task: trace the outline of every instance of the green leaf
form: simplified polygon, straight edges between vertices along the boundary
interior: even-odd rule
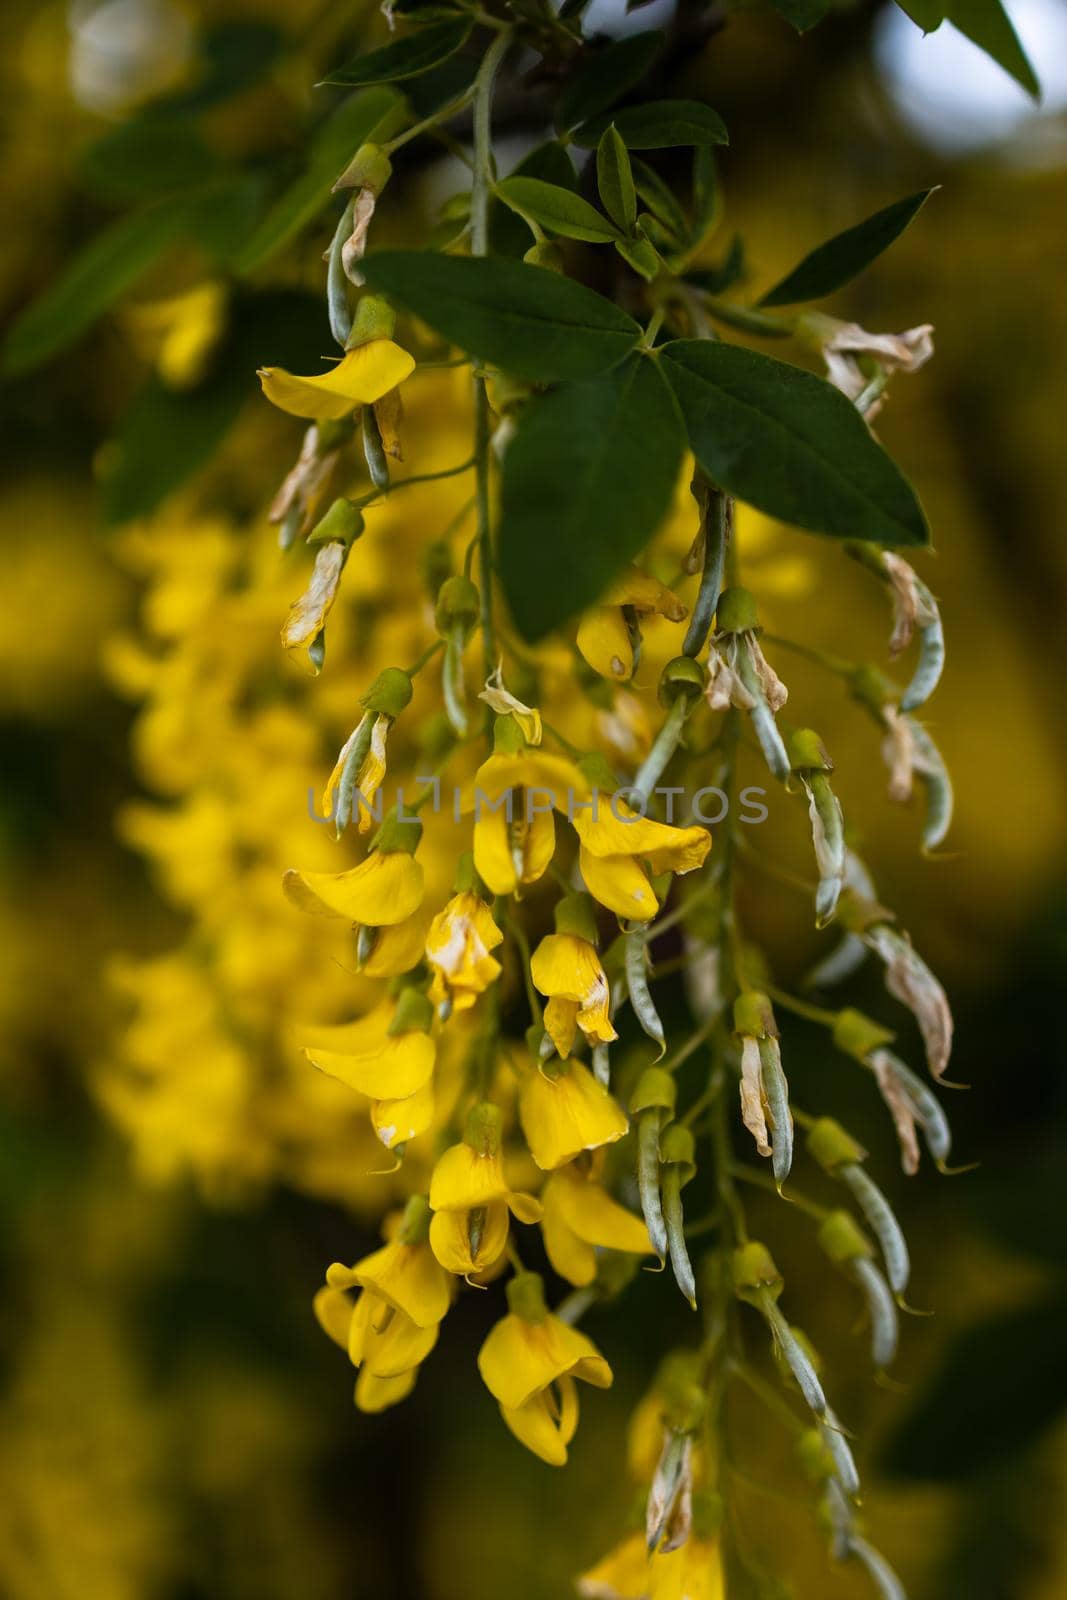
[[[615,113],[611,119],[627,148],[641,150],[679,147],[727,145],[729,141],[727,130],[720,117],[709,107],[696,101],[674,100],[629,107]],[[596,145],[608,121],[606,117],[595,117],[583,124],[574,134],[575,142],[586,147]]]
[[[563,130],[572,129],[612,105],[645,76],[662,48],[664,37],[660,31],[648,31],[629,36],[587,53],[559,97],[556,126]]]
[[[697,460],[714,483],[768,514],[821,534],[867,540],[887,546],[925,545],[929,540],[925,517],[913,490],[846,397],[821,379],[794,367],[731,344],[703,341],[677,341],[662,347],[663,368],[678,398]]]
[[[126,215],[97,234],[60,277],[14,322],[3,347],[2,367],[9,376],[29,371],[71,344],[142,276],[184,227],[189,216],[184,204],[173,201]]]
[[[471,18],[459,16],[449,20],[434,23],[354,60],[345,66],[337,69],[322,81],[327,84],[346,86],[361,86],[398,81],[417,76],[438,66],[457,52],[467,40],[473,26]]]
[[[82,153],[79,160],[81,171],[97,193],[112,200],[129,201],[158,199],[164,194],[205,182],[220,171],[220,160],[210,149],[195,125],[186,119],[143,116],[121,124],[93,142]]]
[[[655,361],[636,354],[607,375],[558,387],[527,405],[505,457],[501,490],[501,519],[498,556],[503,588],[516,623],[526,640],[538,639],[565,619],[595,601],[618,571],[647,544],[669,509],[685,443],[677,407]]]
[[[790,273],[762,297],[759,304],[766,306],[786,305],[819,298],[834,292],[862,272],[902,234],[935,190],[931,188],[918,192],[879,211],[853,227],[835,236],[809,253]]]
[[[649,281],[655,278],[662,264],[655,247],[647,237],[638,236],[634,238],[624,238],[616,240],[615,248],[618,253],[640,276]]]
[[[613,124],[604,131],[597,148],[597,176],[599,197],[609,215],[620,228],[629,234],[634,229],[637,214],[636,193],[631,165],[626,147]]]
[[[685,273],[685,281],[716,295],[721,294],[736,284],[746,275],[747,265],[743,240],[739,234],[735,234],[719,266]]]
[[[1001,0],[948,0],[944,13],[955,27],[987,54],[1011,76],[1036,100],[1041,100],[1040,84]]]
[[[576,193],[578,185],[578,177],[570,154],[558,141],[550,140],[532,150],[515,169],[511,177],[535,177]],[[493,199],[490,211],[490,248],[492,254],[521,257],[530,246],[530,230],[522,218],[501,202]]]
[[[192,82],[162,96],[147,106],[144,117],[200,113],[250,88],[266,74],[282,54],[285,40],[281,30],[273,24],[254,21],[221,23],[203,33],[198,41],[200,56]]]
[[[558,235],[594,243],[613,242],[618,236],[618,229],[588,202],[570,190],[531,177],[513,176],[495,185],[496,196],[515,211],[530,217],[541,226]]]
[[[614,304],[592,290],[556,272],[508,259],[455,257],[396,251],[375,253],[365,258],[360,268],[370,287],[390,296],[466,352],[521,377],[542,382],[589,377],[618,364],[641,338],[640,326]]]
[[[770,0],[774,9],[799,32],[805,32],[822,20],[831,9],[832,0]]]
[[[283,248],[307,225],[317,217],[329,201],[333,183],[360,145],[370,140],[381,124],[397,110],[401,103],[396,92],[384,86],[363,91],[346,99],[337,109],[315,138],[307,171],[280,196],[237,258],[236,267],[239,272],[248,273],[261,266]]]
[[[678,243],[684,240],[688,231],[688,224],[684,212],[669,186],[650,165],[638,158],[632,162],[632,170],[637,193],[655,216],[670,232]]]
[[[153,375],[134,398],[112,442],[103,487],[105,515],[112,524],[147,515],[212,457],[246,401],[257,393],[256,367],[269,363],[307,370],[323,346],[324,308],[320,299],[289,291],[256,296],[236,307],[231,331],[212,361],[211,371],[193,388],[176,392]]]
[[[922,1480],[963,1480],[1028,1447],[1059,1420],[1067,1403],[1067,1301],[1061,1292],[1032,1306],[1002,1314],[962,1333],[950,1344],[942,1364],[913,1413],[892,1441],[886,1464],[892,1475]]]
[[[898,5],[912,21],[916,23],[924,33],[934,32],[945,18],[949,0],[897,0]]]

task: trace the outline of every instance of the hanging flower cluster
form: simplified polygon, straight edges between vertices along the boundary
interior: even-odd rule
[[[768,1247],[748,1236],[745,1186],[797,1202],[818,1249],[865,1306],[874,1369],[892,1363],[910,1262],[901,1229],[848,1129],[795,1093],[786,1017],[798,1012],[874,1079],[914,1173],[920,1133],[942,1167],[951,1142],[940,1105],[883,1022],[781,989],[740,923],[746,801],[757,795],[810,832],[810,867],[778,875],[800,886],[816,928],[842,931],[811,977],[824,990],[876,957],[890,998],[913,1016],[933,1080],[945,1082],[953,1029],[945,991],[873,887],[835,788],[838,767],[780,675],[790,649],[817,661],[877,722],[896,802],[925,785],[924,849],[945,839],[952,799],[945,766],[918,714],[938,682],[945,647],[935,598],[896,546],[925,540],[922,510],[868,428],[893,373],[916,371],[933,353],[928,327],[895,338],[773,308],[816,296],[780,284],[758,308],[729,305],[701,253],[714,225],[710,152],[722,124],[706,106],[679,112],[563,101],[569,143],[591,151],[600,206],[530,173],[497,178],[491,150],[493,86],[521,26],[499,18],[461,102],[358,150],[337,182],[341,208],[326,256],[326,310],[341,356],[319,372],[260,369],[265,399],[306,428],[290,436],[293,463],[249,539],[221,520],[190,515],[127,539],[127,558],[148,578],[144,641],[115,640],[113,672],[144,705],[133,736],[147,781],[167,803],[129,805],[122,822],[188,920],[183,943],[115,975],[134,1015],[99,1090],[155,1174],[192,1169],[212,1188],[281,1176],[383,1220],[383,1247],[327,1269],[314,1314],[353,1366],[356,1407],[377,1413],[407,1399],[459,1297],[477,1292],[493,1312],[475,1366],[514,1438],[549,1465],[564,1466],[579,1426],[580,1386],[609,1387],[611,1360],[578,1326],[591,1305],[617,1302],[642,1265],[693,1308],[693,1339],[671,1352],[634,1422],[641,1525],[578,1581],[581,1594],[613,1600],[723,1596],[738,1558],[725,1454],[725,1394],[738,1381],[765,1397],[767,1356],[784,1389],[771,1405],[788,1420],[838,1558],[859,1562],[886,1596],[902,1592],[859,1523],[860,1477],[812,1344],[781,1309],[787,1286]],[[767,631],[744,546],[751,515],[739,503],[838,538],[888,592],[895,611],[890,656],[919,647],[910,683]],[[375,250],[382,198],[401,147],[473,106],[473,187],[450,207],[447,252]],[[832,383],[714,337],[713,323],[816,341]],[[655,117],[697,129],[689,212],[638,152],[671,144]],[[612,301],[568,276],[553,234],[613,249],[624,287]],[[525,259],[489,252],[490,205],[531,231]],[[829,1206],[803,1192],[810,1176],[836,1186]],[[171,366],[195,358],[170,321]],[[580,23],[560,16],[569,50],[584,51]],[[818,251],[793,276],[827,282]]]

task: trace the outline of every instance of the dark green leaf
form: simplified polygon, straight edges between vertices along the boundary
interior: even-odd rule
[[[929,540],[926,520],[912,488],[872,435],[855,407],[832,386],[804,371],[734,345],[704,341],[677,341],[662,348],[665,372],[680,402],[694,453],[706,473],[716,484],[768,514],[820,534],[869,540],[887,546],[923,545]]]
[[[345,66],[335,70],[324,79],[325,83],[346,86],[360,86],[398,81],[417,76],[438,66],[452,56],[463,46],[472,29],[472,20],[467,17],[459,16],[452,19],[434,23],[354,60]]]
[[[526,639],[538,639],[569,616],[595,601],[615,575],[649,541],[669,508],[684,446],[681,424],[673,398],[654,361],[636,354],[611,373],[583,382],[563,385],[528,404],[505,457],[502,482],[499,560],[504,591],[517,625]]]
[[[590,289],[555,272],[513,260],[463,258],[397,251],[372,254],[361,265],[369,287],[389,295],[463,350],[520,377],[543,382],[590,376],[618,364],[640,339],[640,326],[611,302]]]
[[[618,229],[586,200],[569,190],[535,178],[514,176],[496,185],[495,194],[515,211],[532,218],[541,226],[561,236],[597,243],[611,242],[618,237]]]
[[[760,304],[766,306],[787,305],[820,298],[833,292],[857,276],[891,245],[909,225],[935,189],[926,189],[892,204],[832,238],[811,252],[782,280],[762,297]]]
[[[692,205],[693,221],[690,233],[690,243],[694,248],[710,235],[718,225],[722,208],[721,192],[717,176],[715,150],[709,146],[697,146],[693,153]]]
[[[947,11],[949,0],[897,0],[898,5],[925,33],[934,32],[944,19]]]
[[[124,216],[95,236],[57,281],[20,316],[10,330],[3,349],[3,371],[12,375],[30,370],[69,345],[128,290],[156,260],[187,223],[188,213],[182,203],[172,201]]]
[[[188,197],[190,215],[189,231],[201,247],[221,265],[228,267],[235,257],[243,252],[263,212],[267,175],[259,170],[237,174],[208,185]]]
[[[401,105],[397,92],[383,86],[365,90],[346,99],[320,131],[313,144],[308,170],[281,195],[247,243],[236,262],[237,270],[246,274],[262,265],[287,244],[322,211],[329,201],[332,185],[351,157]]]
[[[657,218],[675,237],[676,241],[681,242],[686,236],[688,229],[687,220],[680,204],[667,184],[649,164],[638,158],[632,161],[632,169],[637,193]]]
[[[1036,100],[1040,99],[1040,84],[1001,0],[949,0],[944,13],[954,26],[994,60]]]
[[[648,31],[629,36],[596,49],[589,49],[560,96],[557,111],[557,126],[562,130],[569,130],[611,106],[645,76],[658,55],[664,42],[662,32]]]
[[[626,147],[614,126],[609,126],[602,135],[597,148],[597,173],[599,197],[609,215],[617,225],[627,233],[632,232],[637,216],[637,200],[631,165]]]
[[[659,256],[652,242],[646,237],[639,236],[634,238],[625,238],[616,240],[615,249],[624,260],[642,277],[649,281],[655,278],[662,264]]]
[[[157,199],[170,192],[205,182],[219,172],[219,158],[210,150],[195,125],[186,119],[139,117],[118,126],[90,144],[80,157],[80,168],[95,191],[107,198],[122,201]]]
[[[462,96],[470,87],[480,64],[478,58],[470,54],[458,54],[416,78],[405,81],[403,92],[413,114],[414,120],[421,120],[437,112]]]
[[[577,174],[568,151],[558,141],[552,140],[537,147],[526,156],[510,176],[514,177],[525,176],[537,178],[574,192],[578,185]],[[490,247],[493,254],[522,256],[530,245],[530,230],[522,219],[509,208],[494,199],[490,213]]]
[[[815,25],[825,17],[831,8],[832,0],[771,0],[771,4],[777,12],[799,32],[805,32]]]
[[[949,1345],[942,1365],[911,1416],[893,1440],[886,1465],[894,1475],[923,1480],[962,1480],[1031,1445],[1060,1418],[1067,1403],[1067,1301],[1061,1295],[969,1328]]]
[[[622,109],[609,117],[595,117],[583,124],[575,133],[575,143],[589,147],[596,145],[609,121],[613,121],[627,148],[641,150],[693,146],[727,145],[729,141],[727,131],[720,117],[710,107],[695,101],[675,100],[649,103]]]
[[[110,464],[103,484],[105,515],[114,524],[148,514],[212,457],[246,400],[256,394],[255,368],[270,362],[307,371],[322,348],[324,309],[320,300],[306,295],[285,292],[259,296],[236,307],[232,330],[214,357],[210,373],[192,389],[175,392],[154,375],[135,397],[113,441]]]

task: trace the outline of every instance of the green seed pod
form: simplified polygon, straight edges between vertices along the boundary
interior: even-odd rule
[[[666,1047],[663,1027],[651,995],[648,978],[646,945],[648,939],[644,929],[638,927],[625,935],[625,973],[628,993],[635,1014],[643,1030],[658,1046],[660,1058],[665,1052]]]
[[[386,456],[378,423],[372,406],[366,404],[361,411],[361,433],[364,456],[370,478],[375,489],[385,492],[388,488],[390,481],[388,460]]]
[[[882,1192],[860,1165],[849,1163],[840,1167],[838,1175],[851,1191],[878,1242],[885,1264],[887,1277],[894,1294],[900,1296],[905,1290],[910,1274],[910,1257],[904,1234],[889,1203]]]
[[[642,1213],[653,1249],[662,1263],[666,1260],[669,1246],[662,1204],[659,1141],[664,1112],[653,1107],[641,1111],[636,1120],[638,1186]]]

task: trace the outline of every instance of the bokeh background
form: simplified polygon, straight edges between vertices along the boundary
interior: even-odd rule
[[[145,381],[162,336],[127,306],[0,396],[0,738],[5,778],[0,813],[0,1373],[0,1593],[12,1600],[556,1600],[615,1538],[630,1489],[619,1463],[628,1412],[684,1313],[639,1280],[619,1325],[589,1317],[619,1373],[615,1390],[588,1406],[569,1470],[554,1474],[512,1444],[470,1365],[488,1310],[467,1295],[409,1404],[375,1419],[354,1413],[346,1364],[313,1325],[309,1300],[329,1259],[355,1260],[374,1240],[365,1157],[337,1100],[293,1083],[276,1035],[291,980],[304,1000],[350,981],[338,968],[312,977],[306,925],[276,902],[277,867],[311,848],[302,797],[322,758],[307,691],[249,710],[248,686],[277,673],[276,626],[293,581],[278,571],[261,505],[293,436],[258,402],[251,367],[321,337],[319,238],[314,233],[227,312],[231,355],[200,395],[217,406],[219,450],[200,477],[186,477],[147,522],[135,517],[198,460],[185,414],[145,420]],[[959,1072],[973,1087],[950,1103],[963,1177],[894,1179],[892,1141],[864,1080],[802,1025],[791,1032],[790,1077],[854,1127],[878,1159],[915,1247],[914,1299],[937,1315],[907,1325],[896,1393],[872,1386],[861,1345],[811,1272],[799,1222],[775,1216],[797,1315],[827,1351],[839,1409],[865,1438],[871,1527],[919,1600],[1053,1600],[1067,1591],[1067,1197],[1062,992],[1067,943],[1063,719],[1065,549],[1063,216],[1067,213],[1067,21],[1059,0],[1019,0],[1010,7],[1047,89],[1040,110],[948,27],[925,41],[892,6],[849,6],[803,39],[766,11],[737,9],[709,41],[677,62],[674,83],[705,95],[731,127],[721,248],[739,230],[759,289],[827,234],[926,184],[943,186],[910,233],[830,309],[881,330],[935,323],[936,360],[897,386],[879,429],[926,499],[938,549],[922,570],[942,601],[951,653],[929,722],[956,776],[959,816],[943,860],[918,859],[915,815],[889,810],[863,715],[802,665],[790,671],[839,758],[842,800],[863,822],[865,855],[955,998]],[[0,301],[11,313],[31,300],[93,232],[154,184],[143,157],[124,170],[120,130],[166,95],[176,124],[194,119],[208,156],[160,141],[158,193],[187,159],[245,172],[226,204],[231,236],[254,226],[272,167],[297,162],[320,68],[384,26],[372,8],[285,0],[74,0],[69,4],[7,0],[0,25]],[[766,568],[774,624],[863,659],[885,640],[881,597],[825,544],[792,534],[772,542]],[[751,1469],[772,1487],[749,1495],[744,1518],[754,1555],[771,1570],[789,1560],[798,1597],[861,1595],[862,1576],[831,1572],[785,1443],[762,1414],[751,1415]],[[409,237],[430,226],[451,178],[445,157],[415,148],[388,197]],[[765,884],[750,913],[782,972],[796,978],[812,953],[802,914]],[[138,283],[134,300],[150,304],[204,280],[202,239]],[[527,148],[537,107],[513,89],[505,104],[506,150]],[[627,20],[610,0],[593,0],[603,27],[654,26],[661,0]],[[207,275],[221,280],[233,238],[217,237]],[[438,392],[441,460],[457,460]],[[382,602],[387,562],[355,605]]]

